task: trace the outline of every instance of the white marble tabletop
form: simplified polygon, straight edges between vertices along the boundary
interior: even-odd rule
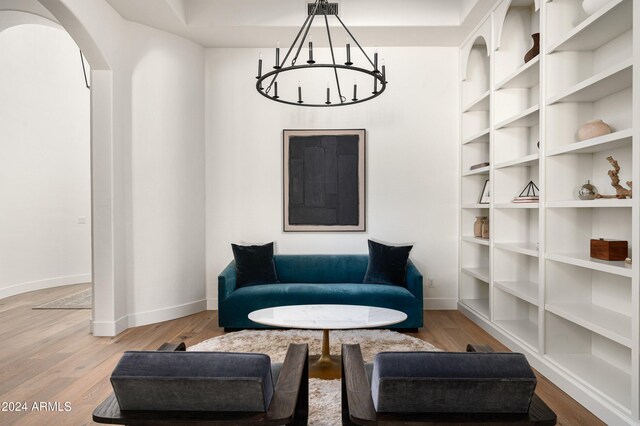
[[[340,305],[319,304],[315,305],[300,305],[282,306],[263,309],[251,312],[248,316],[250,320],[262,324],[289,328],[312,329],[349,329],[382,327],[387,325],[396,324],[406,320],[407,316],[404,312],[386,308],[355,305]]]

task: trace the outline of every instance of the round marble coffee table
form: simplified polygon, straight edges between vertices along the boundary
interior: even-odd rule
[[[320,355],[313,355],[309,357],[310,363],[309,377],[325,379],[340,379],[341,373],[340,355],[330,355],[329,342],[329,330],[368,328],[382,327],[399,323],[407,319],[407,315],[403,312],[392,309],[357,305],[341,305],[319,304],[317,305],[300,305],[282,306],[257,310],[250,313],[247,317],[252,321],[266,325],[288,328],[309,329],[323,329],[322,351]]]

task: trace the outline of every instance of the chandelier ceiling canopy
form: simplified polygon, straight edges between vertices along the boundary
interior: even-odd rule
[[[291,45],[281,61],[279,42],[276,47],[273,70],[263,74],[263,65],[262,54],[258,60],[258,72],[256,86],[258,93],[273,101],[298,106],[325,107],[351,105],[371,100],[383,93],[387,85],[385,64],[378,64],[378,52],[374,53],[372,60],[337,14],[337,3],[328,3],[328,0],[318,0],[308,4],[308,15]],[[314,58],[313,42],[309,33],[315,18],[323,21],[327,37],[330,62],[317,62]],[[329,17],[334,17],[344,29],[348,37],[344,49],[335,52],[329,24]],[[326,94],[317,92],[323,78],[327,79]],[[307,60],[298,63],[303,47],[306,47]],[[352,41],[355,45],[353,58],[351,48]],[[362,64],[354,62],[358,59]]]

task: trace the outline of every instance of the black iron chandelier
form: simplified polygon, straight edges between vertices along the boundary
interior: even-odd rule
[[[261,69],[263,64],[261,54],[258,60],[258,71],[256,87],[258,93],[273,101],[298,106],[325,107],[351,105],[371,100],[383,93],[387,86],[385,64],[378,68],[378,53],[375,51],[373,62],[337,14],[337,4],[328,2],[328,0],[318,0],[308,5],[308,16],[281,62],[279,42],[275,51],[275,63],[273,67],[273,71],[263,74]],[[302,79],[298,79],[296,93],[295,82],[283,82],[281,76],[288,74],[294,74],[293,71],[302,71],[309,74],[322,69],[329,72],[330,78],[327,82],[326,93],[326,98],[321,94],[315,101],[303,88]],[[313,21],[318,16],[323,17],[325,25],[331,59],[331,63],[319,63],[314,60],[313,43],[309,34]],[[329,26],[329,16],[335,16],[348,35],[345,50],[344,64],[337,63]],[[352,61],[350,40],[354,42],[361,53],[366,67],[371,66],[371,70],[357,66]],[[296,64],[307,39],[308,39],[308,59],[306,63]],[[349,73],[356,73],[354,78],[352,91],[340,81]],[[337,93],[337,99],[331,97],[332,80],[335,80],[334,93]],[[308,77],[315,82],[314,86],[317,87],[318,76]],[[352,95],[352,99],[348,100],[346,94]],[[280,92],[278,84],[279,77],[281,81]]]

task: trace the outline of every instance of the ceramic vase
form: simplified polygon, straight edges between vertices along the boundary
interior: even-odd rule
[[[527,63],[538,55],[540,51],[540,33],[535,33],[530,36],[533,38],[533,47],[525,54],[524,58],[524,62]]]
[[[590,180],[586,180],[588,181],[579,189],[578,193],[579,199],[584,200],[593,200],[595,199],[598,192],[597,188],[594,185],[590,184]]]
[[[589,121],[582,126],[578,131],[578,140],[581,141],[593,138],[607,134],[611,133],[612,131],[611,127],[600,119],[595,119]]]
[[[473,230],[474,228],[474,237],[481,238],[482,236],[482,224],[486,217],[477,216],[474,225]]]
[[[489,220],[488,218],[484,218],[482,224],[481,232],[482,236],[482,238],[488,239],[489,237]]]
[[[583,0],[582,5],[583,8],[586,13],[590,15],[597,11],[598,10],[608,2],[610,0]]]

